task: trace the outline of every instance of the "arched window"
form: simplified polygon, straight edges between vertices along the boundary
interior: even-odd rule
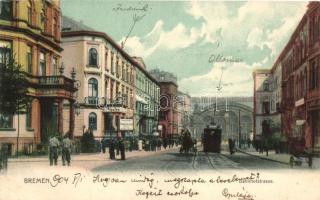
[[[92,111],[89,115],[89,128],[92,130],[97,130],[97,115],[93,112]]]
[[[269,91],[269,83],[266,79],[263,84],[263,90],[265,91]]]
[[[98,83],[97,79],[93,78],[90,78],[88,82],[88,96],[91,97],[97,97],[98,95]]]
[[[89,65],[92,66],[98,66],[98,53],[96,49],[95,48],[91,48],[89,51]]]

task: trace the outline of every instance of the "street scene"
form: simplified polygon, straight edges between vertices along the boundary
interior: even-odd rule
[[[85,169],[94,172],[159,171],[176,175],[179,171],[236,170],[319,170],[320,163],[320,2],[200,2],[196,1],[182,2],[134,1],[130,2],[105,0],[62,1],[56,0],[0,0],[0,173],[9,175],[26,170],[51,169]],[[175,17],[164,14],[168,12],[176,13]]]

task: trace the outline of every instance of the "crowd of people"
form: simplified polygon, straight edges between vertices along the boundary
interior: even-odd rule
[[[101,143],[102,152],[106,154],[106,147],[108,147],[109,151],[109,158],[112,159],[116,159],[116,155],[121,155],[121,160],[125,160],[125,152],[130,151],[158,151],[162,149],[163,148],[165,149],[175,147],[173,146],[178,146],[179,142],[178,140],[172,139],[150,138],[138,139],[140,138],[131,138],[125,139],[120,138],[116,139],[113,139],[109,140],[108,145],[105,140],[102,140]]]

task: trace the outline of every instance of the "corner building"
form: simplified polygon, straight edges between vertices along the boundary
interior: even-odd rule
[[[17,139],[19,146],[19,151],[27,154],[42,146],[36,145],[40,143],[47,144],[49,135],[56,134],[63,134],[69,131],[73,134],[73,124],[69,123],[64,129],[63,108],[63,103],[68,102],[70,106],[69,112],[65,120],[70,120],[73,116],[73,104],[74,100],[73,95],[76,90],[73,80],[64,76],[64,71],[61,67],[61,55],[62,49],[60,45],[61,36],[60,33],[60,19],[61,13],[59,0],[45,0],[41,1],[31,0],[16,1],[4,0],[0,4],[0,56],[15,56],[16,61],[23,66],[30,84],[29,95],[33,98],[26,111],[26,114],[13,116],[5,116],[0,114],[0,142],[5,143],[9,145],[9,153],[14,154],[17,149]],[[10,49],[7,53],[8,48]]]

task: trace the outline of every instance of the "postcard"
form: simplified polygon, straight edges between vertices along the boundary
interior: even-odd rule
[[[114,199],[119,200],[172,200],[298,200],[303,199],[320,200],[320,1],[205,1],[189,0],[181,1],[129,0],[0,0],[0,200]]]

